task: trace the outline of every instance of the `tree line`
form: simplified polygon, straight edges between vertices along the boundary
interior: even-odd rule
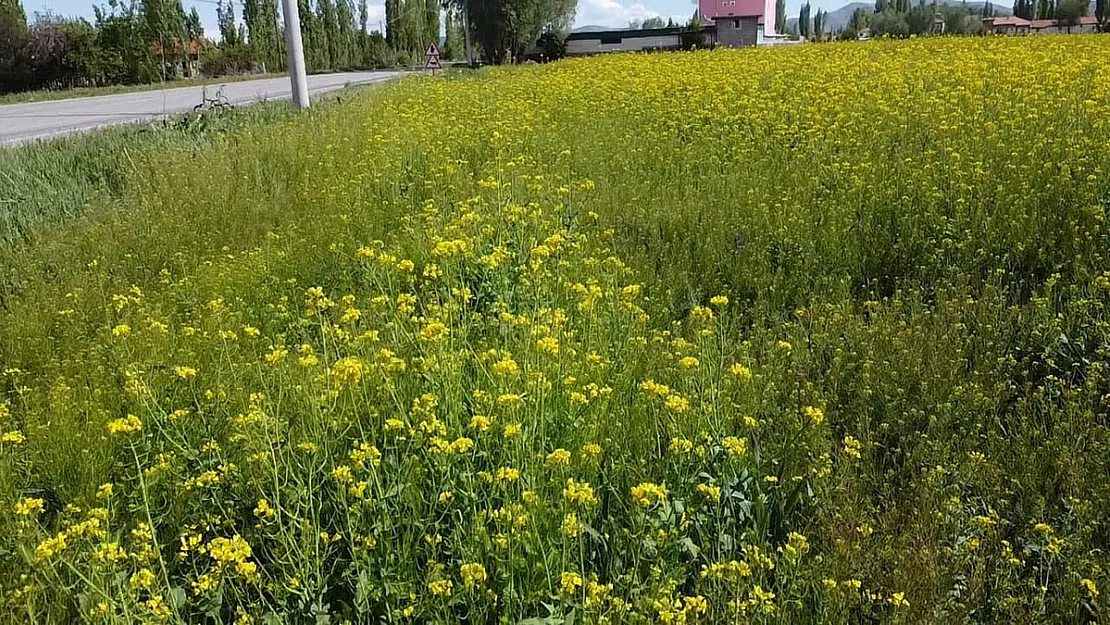
[[[919,0],[915,6],[909,0],[876,0],[873,12],[863,8],[856,9],[845,28],[839,35],[841,39],[855,39],[860,31],[868,28],[872,37],[905,37],[928,34],[966,35],[980,33],[983,28],[982,18],[998,17],[998,10],[989,0],[977,9],[970,8],[965,1],[959,4],[940,4],[935,0],[927,4],[924,0]],[[1088,13],[1088,0],[1014,0],[1013,15],[1027,19],[1056,19],[1064,26],[1074,25]],[[1096,0],[1096,16],[1102,29],[1110,28],[1109,0]],[[799,35],[808,17],[808,1],[799,15]],[[815,18],[809,28],[816,35],[822,35]]]
[[[211,76],[240,73],[285,71],[286,67],[284,28],[276,0],[217,0],[218,42],[207,37],[195,7],[187,12],[181,0],[107,0],[107,5],[95,6],[93,20],[40,13],[29,20],[21,0],[0,0],[0,93],[34,90],[150,83],[205,74]],[[577,0],[386,0],[384,24],[370,24],[367,0],[298,0],[306,66],[312,72],[408,65],[423,62],[426,45],[446,35],[444,54],[448,60],[464,58],[464,23],[469,20],[474,58],[494,65],[517,60],[545,34],[565,34],[572,21]]]

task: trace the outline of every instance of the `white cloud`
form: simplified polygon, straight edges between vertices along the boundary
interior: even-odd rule
[[[579,0],[575,20],[575,26],[595,25],[619,28],[627,27],[631,21],[641,21],[647,18],[655,17],[672,18],[679,23],[683,23],[689,19],[689,15],[669,15],[650,9],[640,2],[634,2],[623,4],[617,0]]]

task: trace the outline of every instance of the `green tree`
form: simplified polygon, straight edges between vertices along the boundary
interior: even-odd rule
[[[333,0],[316,0],[316,20],[318,28],[316,45],[321,63],[321,69],[332,69],[336,67],[339,41],[338,23],[335,5]]]
[[[644,19],[642,22],[634,21],[630,23],[630,27],[634,29],[653,29],[665,27],[665,20],[660,16],[655,16]]]
[[[147,36],[148,25],[137,4],[133,2],[126,4],[119,0],[109,0],[107,7],[94,6],[96,33],[96,44],[102,55],[101,69],[103,84],[129,84],[153,82],[160,77],[155,60],[151,54]]]
[[[22,90],[29,77],[24,59],[23,51],[28,39],[29,31],[25,11],[20,0],[0,0],[0,93],[10,91]]]
[[[785,0],[776,0],[775,7],[775,20],[774,29],[776,34],[782,34],[786,32],[786,25],[787,21],[786,12],[786,5]]]
[[[201,41],[204,37],[204,29],[197,8],[193,7],[188,15],[186,19],[186,29],[187,35],[190,41]]]
[[[368,24],[369,14],[367,0],[359,0],[358,12],[358,31],[357,35],[358,63],[359,67],[367,67],[371,66],[370,53],[370,38],[368,28]]]
[[[180,0],[141,0],[141,13],[144,25],[144,41],[153,45],[159,60],[160,74],[164,81],[168,74],[171,78],[176,73],[175,68],[183,49],[180,43],[185,31],[184,11],[180,4]]]
[[[456,60],[462,56],[461,50],[462,44],[461,39],[461,35],[458,31],[455,15],[455,11],[449,7],[444,14],[445,36],[445,43],[442,51],[443,55],[446,60]]]
[[[805,38],[809,38],[810,36],[812,24],[810,17],[811,6],[808,0],[800,8],[797,27],[799,36]]]
[[[387,43],[397,49],[400,40],[399,5],[400,0],[385,0],[385,12],[386,32],[385,34]]]
[[[1066,27],[1069,33],[1072,26],[1078,24],[1080,18],[1087,15],[1088,8],[1088,4],[1087,0],[1060,0],[1056,10],[1056,16],[1061,26]]]
[[[282,67],[281,55],[280,36],[277,25],[277,9],[276,0],[243,0],[243,20],[246,26],[247,38],[253,58],[263,65],[266,69],[278,69]]]
[[[234,46],[239,43],[238,32],[236,24],[235,9],[232,0],[218,0],[216,9],[217,13],[217,21],[220,32],[222,44],[226,46]]]
[[[355,9],[351,0],[336,0],[336,20],[337,24],[336,35],[336,40],[333,45],[334,49],[334,69],[348,69],[353,66],[356,46],[356,22],[354,13]]]
[[[423,17],[424,23],[423,34],[424,46],[433,41],[439,46],[441,24],[440,23],[440,7],[439,0],[425,0]]]

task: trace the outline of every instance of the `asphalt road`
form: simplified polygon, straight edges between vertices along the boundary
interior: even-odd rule
[[[0,106],[0,145],[20,143],[88,130],[104,126],[159,118],[192,110],[203,101],[204,93],[211,99],[221,88],[224,99],[234,104],[244,104],[264,100],[291,99],[291,81],[286,77],[147,91],[132,93]],[[362,84],[382,81],[401,75],[396,71],[380,71],[314,75],[308,77],[310,96],[340,89],[351,84]]]

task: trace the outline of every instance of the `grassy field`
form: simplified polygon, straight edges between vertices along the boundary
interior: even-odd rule
[[[25,213],[0,261],[0,621],[28,623],[342,623],[1096,622],[1110,620],[1110,346],[1107,212],[1110,202],[1110,38],[1076,37],[928,39],[734,51],[610,56],[391,83],[334,105],[147,149],[117,168],[109,193],[93,182],[83,209],[47,196]],[[47,178],[89,160],[71,143],[45,167],[15,168],[31,151],[0,153],[0,170]]]
[[[256,74],[208,78],[173,80],[161,83],[130,85],[116,85],[101,87],[88,87],[60,90],[44,90],[14,93],[0,95],[0,105],[17,104],[129,93],[194,86],[220,84],[286,76],[281,73],[269,73],[265,74]]]

